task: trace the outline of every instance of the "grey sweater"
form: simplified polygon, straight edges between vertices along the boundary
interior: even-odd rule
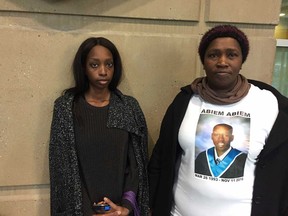
[[[57,215],[82,216],[82,200],[81,185],[78,160],[76,152],[73,116],[72,111],[74,96],[70,94],[64,94],[55,101],[51,129],[49,151],[49,160],[51,196],[51,215]],[[139,176],[139,183],[137,196],[137,200],[140,210],[142,216],[147,215],[149,211],[148,204],[148,191],[147,168],[148,156],[147,133],[147,128],[145,118],[141,109],[136,99],[130,96],[123,95],[120,91],[112,92],[108,113],[108,118],[107,127],[114,127],[125,130],[130,134],[138,168]]]

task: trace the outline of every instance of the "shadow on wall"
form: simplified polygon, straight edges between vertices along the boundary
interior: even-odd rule
[[[53,29],[62,31],[77,30],[95,22],[95,17],[98,17],[100,22],[105,22],[105,18],[129,18],[136,17],[141,18],[135,10],[154,0],[148,0],[144,1],[138,0],[100,0],[87,0],[83,1],[75,0],[27,0],[23,1],[19,0],[6,0],[12,4],[6,4],[6,7],[2,8],[2,12],[10,12],[5,16],[14,17],[26,17],[34,19],[40,23]]]

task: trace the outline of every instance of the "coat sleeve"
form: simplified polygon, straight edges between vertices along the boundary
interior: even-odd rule
[[[150,204],[150,208],[153,209],[155,199],[157,192],[159,188],[161,173],[164,165],[163,164],[165,156],[169,157],[169,156],[165,154],[168,152],[164,149],[169,148],[169,144],[166,140],[172,140],[173,132],[172,134],[173,116],[172,105],[170,105],[167,110],[162,121],[160,131],[159,137],[153,149],[152,154],[150,158],[148,166],[149,180],[149,184]]]
[[[71,146],[73,146],[74,141],[71,135],[73,130],[73,119],[71,110],[67,108],[67,103],[62,102],[59,99],[55,101],[53,112],[50,135],[49,152],[49,163],[50,185],[50,210],[52,216],[61,215],[71,215],[72,213],[76,215],[81,209],[79,201],[79,194],[81,194],[81,186],[77,183],[80,182],[78,178],[79,172],[76,165],[77,161],[76,153]]]
[[[179,129],[187,109],[191,96],[191,94],[182,91],[177,94],[173,101],[168,108],[165,114],[161,124],[159,137],[154,147],[148,166],[149,185],[150,203],[150,208],[154,213],[157,206],[158,211],[160,209],[165,209],[165,211],[169,212],[170,205],[172,201],[172,191],[174,182],[175,172],[175,167],[177,163],[178,157],[181,155],[182,151],[178,141],[178,135]]]
[[[132,145],[132,144],[130,141],[128,148],[128,152],[127,165],[125,171],[125,176],[124,193],[127,192],[132,191],[136,196],[137,194],[139,182],[139,173],[137,164],[135,156]],[[124,198],[122,201],[122,206],[126,207],[127,208],[131,211],[132,210],[132,206],[130,202],[126,199]]]
[[[141,215],[148,215],[149,207],[149,200],[148,177],[147,167],[148,163],[148,131],[145,117],[143,112],[137,100],[133,97],[129,97],[129,105],[132,109],[133,115],[135,119],[137,127],[138,127],[137,131],[137,135],[132,135],[132,140],[134,156],[135,157],[134,166],[137,165],[138,177],[138,182],[137,199],[138,205],[140,209]],[[129,161],[133,164],[133,160]]]
[[[61,184],[61,180],[58,176],[64,176],[65,173],[63,171],[57,164],[59,164],[61,156],[61,152],[63,151],[60,146],[58,137],[60,137],[59,126],[61,123],[61,119],[59,114],[59,110],[56,104],[54,104],[53,114],[50,133],[49,154],[49,162],[50,184],[50,207],[51,215],[55,215],[58,213],[56,212],[61,212],[61,204],[60,200],[61,200],[60,190],[59,188]]]

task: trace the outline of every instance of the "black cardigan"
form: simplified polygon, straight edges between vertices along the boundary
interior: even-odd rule
[[[259,156],[256,164],[251,216],[288,216],[288,99],[280,94],[278,91],[269,85],[258,81],[250,80],[248,81],[261,89],[266,89],[272,92],[277,97],[279,108],[279,113],[265,145]],[[186,111],[188,104],[193,93],[190,86],[182,87],[180,93],[176,96],[174,100],[168,108],[161,125],[160,135],[154,148],[148,165],[150,194],[150,206],[153,216],[170,216],[170,212],[173,200],[173,196],[172,192],[173,188],[175,173],[175,164],[182,151],[178,142],[178,132]]]

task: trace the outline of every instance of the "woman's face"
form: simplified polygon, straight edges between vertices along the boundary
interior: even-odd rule
[[[92,48],[87,57],[86,62],[86,74],[88,78],[90,87],[101,90],[104,89],[108,88],[109,84],[111,81],[113,77],[114,71],[114,66],[112,53],[106,48],[100,45],[97,45]]]
[[[206,74],[208,82],[209,87],[216,91],[228,91],[232,89],[235,85],[237,81],[237,75],[238,75],[242,65],[242,52],[238,41],[233,38],[227,37],[222,38],[217,38],[212,41],[209,45],[206,51],[204,58],[204,67]]]

